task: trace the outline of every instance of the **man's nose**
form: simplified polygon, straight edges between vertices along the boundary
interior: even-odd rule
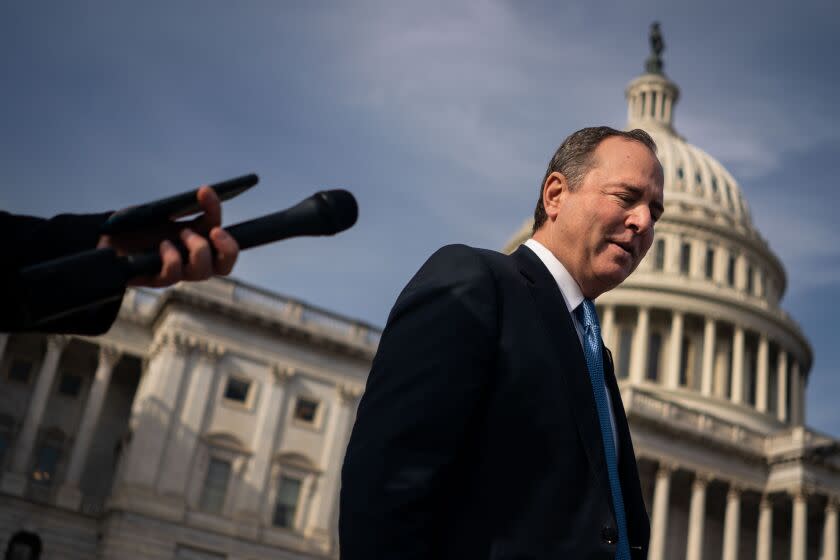
[[[638,234],[642,234],[652,229],[654,222],[651,211],[646,207],[640,206],[632,210],[628,216],[627,225],[628,227]]]

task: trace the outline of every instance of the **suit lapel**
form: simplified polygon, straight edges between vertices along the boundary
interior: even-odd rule
[[[600,426],[591,383],[583,351],[578,341],[577,333],[561,293],[554,278],[542,262],[531,250],[523,245],[512,256],[516,259],[521,273],[528,281],[528,285],[550,339],[557,342],[558,347],[553,349],[568,367],[564,368],[563,381],[570,396],[568,400],[573,410],[578,431],[592,470],[606,481],[606,465],[601,438]]]

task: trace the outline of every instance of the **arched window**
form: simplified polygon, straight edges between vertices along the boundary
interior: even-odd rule
[[[619,332],[619,347],[617,367],[617,371],[616,373],[619,379],[623,379],[629,377],[630,359],[633,335],[633,330],[630,328],[621,328]]]
[[[682,242],[680,249],[680,273],[683,275],[688,275],[690,271],[691,265],[691,245],[687,242]]]
[[[200,462],[201,485],[197,493],[196,506],[202,511],[218,515],[225,515],[233,498],[234,482],[237,476],[241,474],[245,462],[250,453],[236,436],[225,433],[214,433],[204,437],[204,453]]]
[[[654,259],[653,266],[654,270],[660,271],[664,269],[665,257],[665,239],[657,239],[655,243],[654,252]]]
[[[662,335],[658,332],[654,332],[650,334],[648,349],[646,378],[651,381],[658,381],[659,377],[660,364],[662,341]]]
[[[735,255],[730,254],[728,258],[727,265],[727,283],[730,287],[734,287],[735,283],[736,259]]]
[[[273,482],[271,492],[273,504],[270,521],[273,526],[300,532],[304,530],[315,481],[320,472],[312,460],[299,453],[288,452],[279,454],[275,457],[272,475]]]
[[[705,277],[709,280],[713,279],[714,275],[714,266],[715,252],[714,248],[710,245],[706,247],[705,264]]]

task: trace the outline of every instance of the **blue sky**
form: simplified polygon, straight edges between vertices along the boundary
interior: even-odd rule
[[[0,208],[38,215],[119,208],[251,171],[261,174],[261,185],[225,206],[225,223],[233,223],[287,207],[321,188],[347,188],[356,194],[362,211],[357,226],[336,238],[292,240],[243,253],[234,275],[240,279],[382,326],[394,298],[422,261],[436,248],[452,241],[499,249],[530,214],[548,157],[567,133],[591,124],[625,125],[624,86],[643,69],[650,21],[660,20],[664,35],[666,72],[683,90],[674,123],[681,134],[723,162],[741,184],[756,224],[787,267],[789,284],[783,306],[797,319],[814,346],[815,360],[808,389],[808,422],[839,437],[840,346],[834,322],[840,314],[840,246],[836,244],[839,164],[840,5],[835,1],[793,3],[775,2],[588,2],[584,3],[475,1],[453,2],[184,2],[5,2],[0,9],[0,66],[3,78],[0,115]]]

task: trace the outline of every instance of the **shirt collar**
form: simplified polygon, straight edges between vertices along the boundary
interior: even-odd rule
[[[584,297],[578,284],[560,261],[556,258],[552,252],[539,242],[532,238],[530,238],[523,244],[534,252],[547,268],[556,282],[569,312],[572,313],[583,302]]]

